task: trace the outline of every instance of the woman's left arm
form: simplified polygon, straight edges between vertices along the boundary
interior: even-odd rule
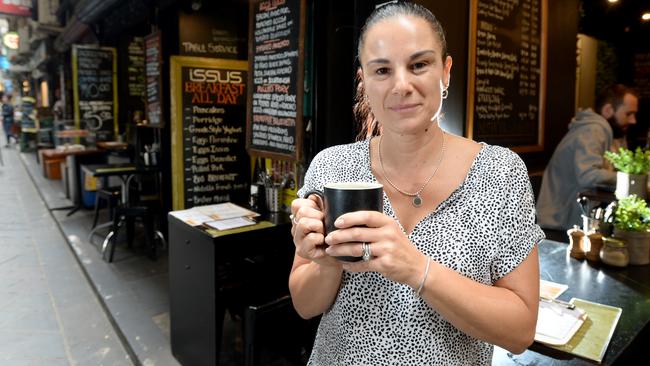
[[[537,245],[535,246],[526,259],[508,274],[495,282],[494,286],[481,284],[459,274],[451,269],[432,261],[430,265],[430,271],[424,283],[420,296],[434,309],[457,328],[471,336],[504,348],[513,353],[522,353],[534,341],[539,299],[539,274]],[[413,282],[410,286],[420,286]]]

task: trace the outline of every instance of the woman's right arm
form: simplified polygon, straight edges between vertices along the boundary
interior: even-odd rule
[[[312,198],[304,199],[297,199],[292,202],[292,209],[294,220],[292,228],[292,233],[296,250],[289,280],[289,287],[294,307],[300,316],[307,319],[320,315],[329,309],[336,298],[342,277],[342,267],[339,261],[325,253],[323,215],[314,196]]]

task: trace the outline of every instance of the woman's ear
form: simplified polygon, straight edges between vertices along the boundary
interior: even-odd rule
[[[453,61],[451,56],[447,56],[444,63],[444,83],[446,87],[449,87],[450,83],[450,75],[451,77],[450,71],[452,67]]]

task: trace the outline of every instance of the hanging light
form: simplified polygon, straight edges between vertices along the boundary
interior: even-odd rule
[[[641,19],[644,21],[650,21],[650,12],[646,12],[642,14]]]
[[[619,1],[617,0],[608,0],[609,3],[616,3]]]

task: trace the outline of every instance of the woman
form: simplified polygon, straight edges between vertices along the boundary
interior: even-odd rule
[[[536,244],[544,236],[535,222],[534,202],[525,166],[515,153],[503,148],[478,143],[445,133],[439,126],[440,110],[449,86],[452,60],[447,54],[442,26],[426,8],[408,3],[393,3],[375,10],[362,30],[359,43],[361,105],[367,103],[372,114],[366,121],[376,121],[377,126],[368,125],[368,131],[381,131],[379,135],[353,144],[331,147],[318,154],[312,162],[299,195],[333,181],[376,181],[384,185],[384,213],[363,211],[342,215],[336,222],[337,230],[323,236],[323,215],[316,196],[296,199],[292,204],[293,234],[296,251],[289,284],[295,308],[302,317],[309,318],[323,314],[309,365],[419,365],[444,364],[467,365],[490,365],[494,343],[515,353],[522,353],[533,341],[538,308],[539,274]],[[339,261],[334,256],[366,256],[369,248],[371,259],[352,263]]]

